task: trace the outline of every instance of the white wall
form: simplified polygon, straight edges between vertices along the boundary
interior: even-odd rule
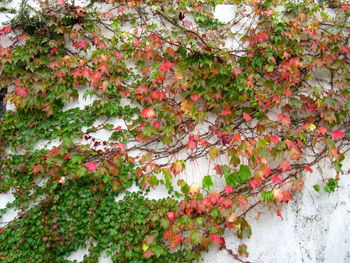
[[[274,210],[269,211],[266,207],[262,209],[258,208],[249,215],[253,233],[250,240],[244,240],[250,253],[249,261],[256,263],[272,263],[276,262],[293,263],[303,262],[308,263],[343,263],[350,262],[350,226],[348,222],[350,218],[350,181],[349,174],[344,175],[340,183],[340,187],[334,194],[318,193],[311,188],[321,177],[320,172],[326,174],[335,173],[328,163],[324,163],[319,167],[313,167],[315,172],[306,178],[304,191],[293,201],[286,205],[282,211],[284,218],[283,222],[276,214]],[[188,165],[188,171],[182,175],[189,183],[196,182],[200,185],[202,176],[206,175],[208,164],[207,160],[203,159],[196,163]],[[224,251],[220,251],[213,246],[209,252],[203,254],[203,262],[211,263],[216,262],[224,263],[233,262],[232,258]],[[219,5],[215,12],[215,16],[225,22],[229,21],[234,11],[234,7]],[[227,231],[226,238],[228,247],[236,250],[239,244],[234,232]],[[5,207],[6,203],[13,201],[13,196],[8,192],[7,194],[0,194],[0,208]],[[160,187],[150,193],[150,198],[160,198],[166,196],[164,188]],[[72,254],[68,259],[81,261],[87,250],[79,250]],[[8,221],[16,216],[16,211],[11,211],[2,219],[3,223]],[[67,105],[67,109],[75,106],[92,103],[79,98],[79,104]],[[100,133],[95,135],[101,139],[108,139],[109,133]],[[347,172],[350,168],[349,155],[343,168]],[[100,263],[111,262],[110,258],[101,256]],[[231,39],[225,43],[229,47],[235,45]],[[41,143],[38,147],[44,147],[45,143]]]

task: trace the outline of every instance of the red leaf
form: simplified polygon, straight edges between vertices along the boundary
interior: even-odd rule
[[[278,215],[281,219],[282,221],[283,219],[283,217],[280,210],[277,209],[276,211],[277,217]]]
[[[272,182],[282,183],[283,181],[280,177],[276,176],[272,176]]]
[[[313,171],[313,170],[310,166],[306,166],[304,167],[305,171],[312,173]]]
[[[23,87],[17,87],[15,90],[16,95],[21,96],[19,97],[24,97],[29,93],[27,89]]]
[[[255,37],[257,41],[258,42],[262,43],[263,42],[266,40],[267,40],[268,36],[269,35],[265,32],[259,32],[259,33],[255,35]]]
[[[212,234],[209,234],[210,239],[211,239],[214,244],[217,244],[222,246],[225,245],[225,241],[222,236],[221,238],[219,235],[211,233]]]
[[[86,169],[90,172],[92,172],[96,171],[97,167],[97,164],[93,162],[90,162],[85,165]]]
[[[276,136],[270,136],[270,139],[273,143],[277,144],[279,142],[279,138]]]
[[[222,116],[226,116],[231,115],[232,111],[228,108],[224,108],[226,109],[222,110],[221,114]]]
[[[325,135],[327,133],[327,129],[324,127],[319,127],[317,130],[318,134],[323,135]]]
[[[243,115],[244,120],[247,122],[251,121],[252,119],[250,115],[244,112]]]
[[[142,94],[147,92],[147,87],[145,86],[138,86],[136,89],[135,94]]]
[[[333,132],[332,131],[331,136],[335,139],[343,139],[341,138],[345,137],[345,133],[339,130],[337,130]]]
[[[197,101],[201,96],[197,94],[192,94],[190,97],[192,101],[197,102]]]
[[[284,172],[289,170],[290,168],[290,162],[287,160],[283,160],[281,163],[280,167],[279,168]]]
[[[259,184],[257,180],[251,180],[250,179],[249,184],[253,189],[254,191],[259,185]]]
[[[53,47],[50,49],[50,53],[53,54],[58,54],[58,52],[59,52],[57,47]]]
[[[237,198],[238,204],[238,206],[242,209],[244,209],[247,205],[248,207],[248,201],[244,198],[240,196],[238,196]]]
[[[172,212],[167,212],[167,215],[168,219],[172,222],[174,222],[175,218],[175,213],[171,211]]]
[[[154,128],[159,129],[160,128],[162,123],[158,120],[157,120],[153,122],[153,127],[156,127]]]
[[[155,117],[155,113],[153,109],[150,107],[148,107],[146,108],[141,111],[142,116],[147,119],[153,119]]]
[[[188,149],[193,150],[196,148],[197,148],[197,144],[196,141],[195,141],[193,136],[189,136],[188,147]]]
[[[227,195],[231,194],[231,192],[232,194],[234,190],[232,186],[233,185],[228,185],[224,187],[224,189]]]
[[[278,120],[281,121],[283,125],[288,126],[290,125],[291,121],[289,117],[290,116],[286,114],[282,114],[282,113],[278,115]]]
[[[171,71],[169,70],[173,68],[173,67],[172,63],[168,60],[167,60],[161,64],[160,67],[159,67],[162,72],[166,72]]]
[[[292,200],[292,195],[290,191],[289,190],[285,190],[284,192],[283,190],[283,202],[287,202],[291,200]]]

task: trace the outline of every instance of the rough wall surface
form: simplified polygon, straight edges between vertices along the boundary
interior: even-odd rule
[[[350,262],[350,227],[348,221],[350,217],[350,181],[349,174],[345,174],[340,182],[340,188],[334,193],[330,195],[324,192],[318,193],[313,190],[312,185],[319,182],[322,178],[322,174],[335,173],[329,163],[323,163],[318,167],[313,167],[315,172],[306,179],[304,191],[299,195],[297,199],[285,206],[282,212],[284,221],[277,217],[274,210],[269,211],[257,209],[251,212],[250,217],[253,233],[251,239],[243,241],[248,245],[250,254],[249,261],[256,263],[271,263],[275,262],[296,263],[302,262],[309,263],[343,263]],[[186,178],[190,182],[201,182],[201,177],[205,175],[208,164],[206,160],[202,160],[188,168]],[[203,261],[208,263],[215,262],[225,263],[232,262],[232,258],[224,251],[220,251],[214,247],[207,253],[203,254]],[[217,7],[215,14],[217,18],[223,21],[228,21],[234,10],[232,6],[221,6]],[[237,248],[238,242],[233,232],[227,231],[226,236],[228,247]],[[0,208],[5,207],[7,203],[13,200],[12,194],[0,194]],[[87,250],[78,250],[66,259],[81,261]],[[166,196],[164,189],[160,188],[150,193],[150,198],[160,198]],[[16,211],[11,211],[2,219],[1,226],[16,216]],[[67,106],[69,108],[91,103],[91,101],[85,101],[81,99],[79,103]],[[344,168],[347,172],[350,168],[350,160],[348,155]],[[109,257],[101,257],[100,262],[111,262]],[[109,134],[97,134],[100,139],[108,138]],[[44,147],[47,143],[43,143],[37,147]],[[0,19],[5,20],[5,16]]]

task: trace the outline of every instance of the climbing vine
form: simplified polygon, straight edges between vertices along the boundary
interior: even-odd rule
[[[103,252],[116,262],[191,262],[200,260],[202,251],[207,251],[211,245],[218,246],[239,262],[247,262],[248,249],[244,242],[253,233],[245,215],[257,207],[273,210],[283,219],[282,207],[303,190],[305,178],[313,173],[313,167],[325,158],[334,165],[334,172],[314,186],[315,191],[334,192],[343,173],[342,164],[350,147],[350,46],[350,5],[339,1],[317,4],[308,0],[298,2],[266,0],[238,1],[198,1],[192,0],[166,1],[91,1],[80,7],[69,1],[41,1],[39,9],[31,8],[24,2],[15,17],[0,30],[0,90],[7,91],[6,102],[15,109],[8,110],[0,122],[0,193],[12,193],[15,199],[0,211],[0,217],[13,208],[19,212],[16,218],[0,226],[0,262],[69,262],[68,255],[80,248],[88,248],[88,253],[82,262],[97,262]],[[203,160],[208,164],[207,174],[197,183],[186,180],[187,166]],[[225,23],[213,18],[215,4],[233,4],[236,10],[232,19]],[[228,229],[235,230],[239,242],[237,247],[227,247],[223,234]],[[169,193],[166,198],[154,200],[147,197],[151,190],[163,187]]]

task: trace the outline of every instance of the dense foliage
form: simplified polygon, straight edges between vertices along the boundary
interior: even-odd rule
[[[59,0],[55,3],[42,2],[39,11],[23,5],[17,16],[0,31],[0,36],[5,44],[0,46],[0,89],[9,91],[5,99],[17,109],[7,112],[0,122],[0,193],[12,192],[15,198],[0,214],[5,214],[11,207],[19,210],[18,216],[0,228],[0,262],[71,262],[66,258],[77,249],[87,247],[89,252],[83,262],[97,262],[102,252],[111,255],[114,262],[190,262],[200,260],[201,251],[207,251],[212,244],[226,250],[236,260],[244,263],[248,253],[244,240],[253,232],[245,217],[254,207],[261,206],[272,209],[283,219],[281,208],[303,189],[304,177],[313,173],[312,166],[326,158],[333,164],[335,173],[321,179],[313,189],[330,193],[336,190],[350,141],[350,67],[349,26],[350,6],[340,1],[329,1],[319,6],[312,1],[225,1],[235,5],[236,11],[232,20],[224,24],[213,17],[215,4],[225,3],[219,0],[203,1],[188,0],[172,1],[92,1],[83,7]],[[207,160],[208,172],[198,184],[186,181],[186,166],[201,160]],[[234,229],[241,244],[235,248],[227,248],[223,234],[226,229]],[[166,187],[168,198],[149,200],[146,195],[155,187]],[[79,109],[68,106],[89,97],[93,102]],[[58,146],[38,147],[53,141],[58,142]],[[132,186],[140,188],[138,192],[128,193]],[[224,42],[233,44],[229,49]],[[100,137],[107,132],[109,138]]]

